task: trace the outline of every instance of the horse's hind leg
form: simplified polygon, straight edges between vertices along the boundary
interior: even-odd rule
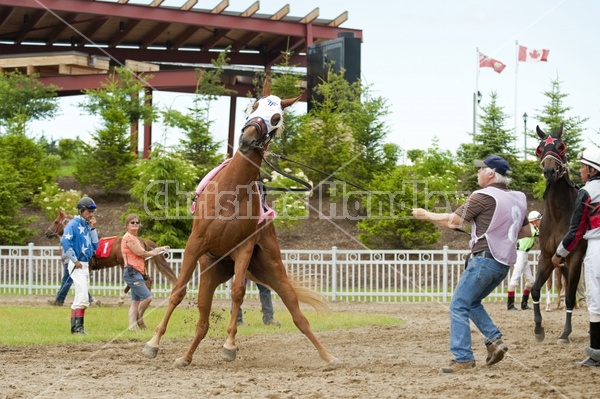
[[[318,351],[321,358],[330,365],[338,364],[339,360],[328,351],[320,342],[311,330],[309,322],[302,312],[299,305],[299,298],[297,292],[291,283],[286,273],[285,268],[281,260],[278,246],[275,239],[269,242],[272,246],[266,249],[272,253],[268,253],[266,250],[259,250],[255,251],[255,257],[253,257],[250,271],[255,277],[275,290],[289,311],[297,328],[309,339]]]
[[[187,250],[190,246],[190,240],[188,240],[184,254],[181,272],[175,285],[172,290],[170,297],[169,304],[163,318],[154,331],[154,335],[151,340],[147,342],[143,350],[143,354],[149,358],[155,358],[158,352],[160,340],[166,331],[167,326],[171,316],[176,307],[180,304],[186,294],[187,288],[187,284],[190,280],[197,265],[197,261],[200,255],[199,251],[193,250]]]
[[[176,359],[174,365],[181,368],[188,366],[191,362],[198,345],[205,337],[209,328],[209,321],[214,293],[219,284],[224,283],[233,276],[233,264],[225,262],[212,263],[209,257],[205,256],[200,259],[201,269],[201,273],[200,284],[198,292],[198,301],[199,319],[196,325],[195,335],[188,349],[181,358]]]

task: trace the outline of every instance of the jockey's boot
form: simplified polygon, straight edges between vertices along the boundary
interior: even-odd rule
[[[525,292],[522,296],[521,306],[521,310],[526,310],[531,309],[528,305],[529,294],[525,294]]]
[[[71,333],[74,334],[81,334],[85,335],[86,334],[84,328],[84,313],[85,309],[74,309],[72,310],[71,321]]]
[[[590,347],[585,347],[584,351],[587,356],[598,363],[600,366],[600,322],[589,322]]]
[[[509,296],[508,299],[507,306],[507,310],[511,311],[512,310],[519,310],[515,307],[514,303],[515,299],[514,296]]]

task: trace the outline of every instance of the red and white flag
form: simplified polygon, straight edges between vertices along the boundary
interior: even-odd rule
[[[495,59],[488,57],[481,53],[479,53],[479,66],[482,67],[489,67],[493,68],[495,72],[500,73],[501,73],[506,66],[505,64]]]
[[[522,46],[519,46],[519,50],[518,61],[525,62],[547,62],[548,56],[550,51],[546,49],[533,49]]]

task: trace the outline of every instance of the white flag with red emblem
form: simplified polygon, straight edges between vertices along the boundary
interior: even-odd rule
[[[550,51],[546,49],[536,49],[528,48],[523,46],[519,46],[519,50],[518,61],[525,62],[529,62],[533,63],[542,61],[543,62],[547,62],[548,56]]]

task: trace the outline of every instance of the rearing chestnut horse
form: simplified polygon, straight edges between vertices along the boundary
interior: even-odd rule
[[[556,133],[546,134],[537,125],[536,129],[538,136],[542,139],[536,151],[536,155],[541,158],[541,164],[546,182],[546,188],[544,194],[544,209],[541,223],[539,240],[541,253],[538,262],[538,268],[536,278],[531,291],[534,307],[535,335],[537,342],[542,342],[545,338],[540,307],[541,288],[548,279],[554,269],[551,259],[562,239],[568,231],[578,191],[574,183],[570,180],[565,156],[566,146],[562,140],[563,126]],[[569,336],[572,331],[571,319],[576,300],[576,292],[580,277],[581,267],[587,246],[587,241],[582,239],[566,259],[566,267],[561,267],[560,271],[566,280],[565,296],[566,318],[563,331],[557,343],[569,343]]]
[[[187,351],[174,364],[178,367],[187,367],[191,362],[195,350],[208,331],[210,310],[215,289],[235,275],[231,290],[232,304],[231,317],[227,328],[228,336],[221,350],[221,357],[227,361],[235,360],[237,348],[235,341],[237,330],[236,318],[245,294],[245,280],[248,270],[250,278],[272,288],[280,297],[291,314],[295,324],[301,332],[305,334],[317,349],[321,358],[330,365],[339,361],[317,340],[299,306],[299,300],[315,307],[327,307],[316,293],[298,286],[287,274],[282,260],[272,219],[260,220],[261,210],[260,194],[256,184],[263,155],[273,135],[282,126],[284,109],[296,102],[298,98],[282,100],[270,94],[270,86],[267,80],[264,89],[264,97],[255,102],[242,130],[238,149],[229,162],[211,178],[210,185],[197,194],[192,231],[186,244],[181,270],[178,280],[171,293],[169,305],[162,320],[155,330],[154,337],[144,346],[143,354],[150,358],[156,357],[161,339],[165,332],[172,313],[186,295],[186,287],[200,258],[201,274],[198,295],[199,320],[196,326],[195,335]]]

